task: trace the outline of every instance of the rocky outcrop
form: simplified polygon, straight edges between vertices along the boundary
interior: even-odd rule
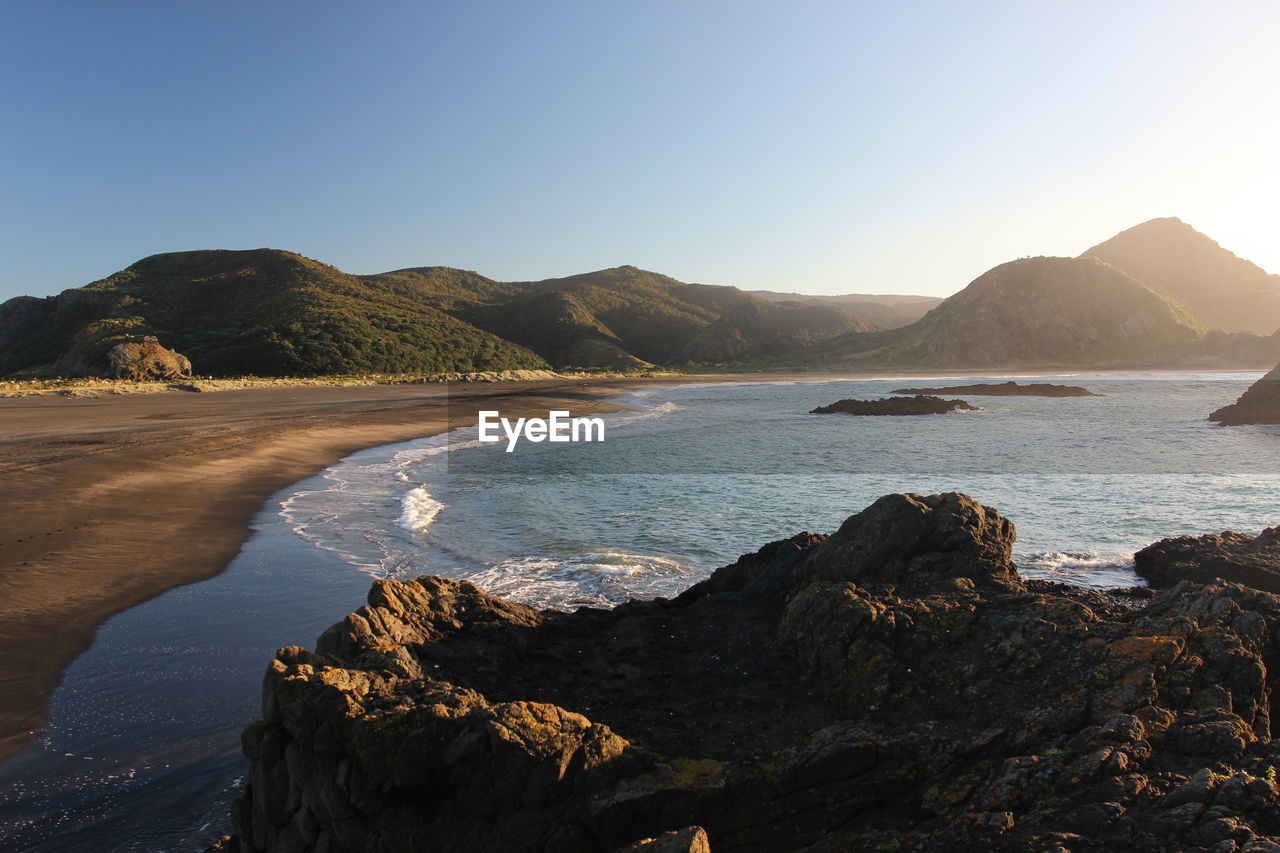
[[[265,676],[262,718],[243,733],[252,770],[235,812],[239,850],[386,853],[409,850],[592,851],[696,849],[702,827],[713,850],[1149,850],[1265,851],[1280,842],[1279,744],[1273,742],[1271,701],[1280,660],[1280,597],[1232,584],[1179,584],[1151,598],[1111,595],[1020,578],[1010,556],[1015,527],[999,513],[963,495],[886,495],[827,537],[805,533],[746,556],[677,597],[567,613],[540,611],[494,598],[468,583],[431,577],[375,583],[367,605],[322,635],[315,651],[282,649]]]
[[[922,415],[942,414],[957,410],[968,411],[980,410],[962,400],[956,399],[949,400],[932,396],[918,395],[910,398],[889,398],[877,400],[866,400],[844,399],[829,405],[813,409],[810,413],[822,414],[833,413],[873,416]]]
[[[1220,535],[1186,536],[1162,540],[1135,554],[1135,572],[1155,587],[1168,587],[1185,580],[1201,583],[1211,583],[1226,580],[1280,595],[1280,527],[1263,530],[1257,538],[1227,530]]]
[[[108,364],[114,377],[133,381],[156,380],[173,380],[191,377],[192,367],[190,361],[179,353],[161,346],[157,338],[153,336],[145,336],[140,343],[123,343],[113,346],[107,353]]]
[[[917,395],[933,395],[950,393],[980,396],[1031,396],[1060,398],[1106,396],[1089,391],[1083,387],[1043,383],[1020,384],[1013,381],[1002,383],[977,384],[931,388],[911,388],[892,391],[893,394]]]
[[[1280,424],[1280,364],[1249,388],[1235,403],[1222,408],[1212,413],[1208,419],[1226,426],[1257,424]]]

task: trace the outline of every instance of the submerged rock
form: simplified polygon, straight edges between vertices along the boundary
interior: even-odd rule
[[[1020,384],[1013,381],[994,384],[976,384],[947,387],[903,389],[892,391],[893,394],[930,395],[953,393],[980,396],[1033,396],[1063,398],[1068,397],[1100,397],[1105,395],[1094,393],[1082,387],[1043,383]]]
[[[1235,403],[1222,408],[1212,413],[1208,419],[1224,426],[1232,426],[1254,424],[1280,424],[1280,364],[1249,388]]]
[[[412,850],[526,851],[705,850],[734,850],[1245,850],[1280,842],[1280,816],[1270,704],[1280,652],[1280,597],[1232,584],[1179,584],[1146,601],[1020,578],[1011,560],[1015,526],[994,510],[960,494],[887,496],[847,520],[831,537],[806,533],[765,546],[671,600],[632,602],[612,610],[542,611],[494,598],[469,583],[431,577],[374,583],[367,605],[325,633],[314,651],[282,648],[265,675],[262,718],[243,733],[252,773],[235,810],[239,850],[383,853]]]
[[[918,395],[910,398],[889,398],[878,400],[864,400],[844,399],[830,405],[813,409],[810,413],[824,414],[829,413],[882,416],[941,414],[956,410],[975,411],[979,409],[962,400],[947,400],[932,396]]]
[[[1135,554],[1135,572],[1154,587],[1166,587],[1183,580],[1201,583],[1213,583],[1221,579],[1280,595],[1280,527],[1264,530],[1257,538],[1227,530],[1220,535],[1186,536],[1162,540]]]

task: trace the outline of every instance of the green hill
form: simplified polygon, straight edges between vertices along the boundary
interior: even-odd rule
[[[532,350],[557,367],[625,367],[697,361],[689,343],[731,311],[747,305],[770,306],[734,287],[691,284],[631,266],[623,266],[563,278],[527,282],[499,283],[474,274],[436,267],[399,270],[365,279],[395,285],[462,320]],[[831,326],[831,319],[819,310],[796,316],[792,348],[829,335],[821,330]],[[766,350],[780,346],[776,339]]]
[[[902,295],[844,294],[840,295],[812,295],[762,290],[752,290],[749,294],[769,302],[797,302],[809,305],[831,305],[870,324],[886,329],[892,329],[908,325],[920,319],[923,315],[943,301],[941,297]]]
[[[733,330],[743,343],[734,359],[789,351],[864,324],[832,309],[777,308],[731,287],[691,284],[628,266],[537,282],[499,282],[475,273],[446,267],[421,267],[359,277],[294,253],[263,249],[245,251],[207,250],[155,255],[100,281],[47,298],[19,297],[0,305],[0,375],[96,375],[106,371],[105,352],[114,344],[153,335],[190,359],[197,373],[208,375],[304,375],[376,372],[456,372],[548,367],[636,367],[687,361],[699,351],[689,343],[710,327]],[[748,305],[777,320],[742,324],[731,312]]]
[[[785,356],[805,349],[821,341],[852,332],[872,332],[880,329],[876,325],[833,306],[798,302],[766,302],[754,300],[732,308],[685,343],[677,357],[679,361],[711,364],[754,361]]]
[[[947,300],[899,296],[784,297],[783,293],[688,283],[629,265],[543,281],[500,282],[473,272],[433,265],[358,277],[292,252],[207,250],[154,255],[100,281],[47,298],[19,297],[0,304],[0,375],[101,375],[109,347],[149,335],[189,358],[198,374],[299,376],[342,373],[459,372],[531,368],[628,368],[682,363],[818,369],[1140,367],[1254,367],[1280,360],[1280,332],[1263,337],[1240,328],[1275,330],[1280,316],[1268,313],[1280,297],[1277,280],[1175,219],[1150,221],[1101,244],[1079,258],[1028,258],[997,266]]]
[[[734,287],[690,284],[631,266],[623,266],[580,275],[521,284],[523,291],[516,299],[487,312],[468,315],[474,323],[544,354],[553,364],[580,364],[581,341],[606,349],[616,346],[638,360],[653,364],[664,364],[677,360],[686,342],[728,310],[752,299]],[[573,329],[581,335],[580,341],[564,335],[562,329]]]
[[[1154,289],[1180,302],[1207,328],[1269,335],[1280,329],[1280,276],[1270,275],[1254,264],[1237,256],[1177,218],[1153,219],[1125,231],[1085,252],[1081,257],[1096,257],[1135,275]]]
[[[306,375],[361,372],[421,372],[491,370],[546,367],[545,361],[530,351],[475,327],[390,286],[346,274],[332,267],[284,250],[261,249],[242,251],[208,250],[154,255],[98,282],[44,299],[21,297],[0,306],[0,373],[90,374],[101,372],[104,353],[115,343],[153,335],[191,360],[197,372],[206,375]]]

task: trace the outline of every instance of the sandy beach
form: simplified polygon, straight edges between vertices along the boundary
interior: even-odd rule
[[[110,617],[172,588],[213,577],[228,565],[251,533],[249,523],[272,493],[315,473],[360,449],[422,437],[474,423],[479,409],[500,409],[506,416],[543,415],[550,409],[567,409],[579,415],[619,410],[608,398],[636,386],[715,381],[821,381],[839,378],[890,378],[885,374],[755,374],[595,380],[569,379],[481,384],[261,388],[201,394],[180,392],[76,398],[49,396],[0,399],[0,690],[7,700],[0,708],[0,761],[26,746],[44,723],[46,703],[66,667],[91,644],[96,627]],[[946,376],[994,375],[998,372],[947,371]],[[1017,376],[1045,375],[1048,371],[1016,371]]]
[[[270,494],[329,466],[356,450],[430,435],[475,422],[478,409],[498,409],[508,416],[543,415],[551,408],[587,414],[618,410],[606,398],[630,386],[678,383],[680,379],[586,381],[574,380],[446,386],[438,384],[260,389],[199,394],[176,392],[81,399],[50,396],[0,399],[0,675],[0,760],[22,749],[44,723],[46,703],[68,664],[91,644],[96,627],[110,617],[170,589],[217,575],[234,557],[251,532],[249,523]]]

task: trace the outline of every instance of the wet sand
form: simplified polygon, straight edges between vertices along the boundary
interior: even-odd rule
[[[251,533],[249,523],[273,492],[318,472],[358,449],[423,437],[474,423],[478,409],[497,409],[507,416],[544,415],[550,409],[567,409],[579,415],[619,410],[604,398],[643,384],[673,384],[680,379],[644,380],[558,380],[477,385],[402,385],[260,389],[201,394],[177,392],[95,398],[33,397],[0,399],[0,696],[0,760],[27,746],[45,721],[46,704],[67,665],[91,644],[96,627],[108,618],[172,588],[214,576],[229,564]]]

